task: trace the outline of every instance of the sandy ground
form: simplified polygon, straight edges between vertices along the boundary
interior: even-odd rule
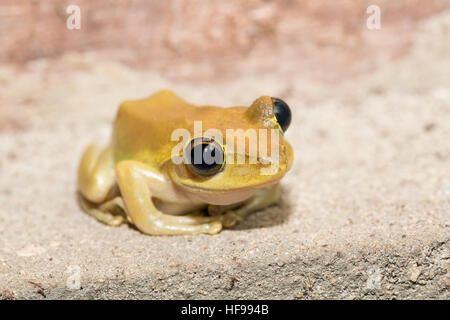
[[[59,58],[34,60],[19,68],[3,65],[0,69],[1,122],[0,143],[0,292],[3,298],[277,298],[287,299],[304,298],[450,298],[450,40],[450,16],[448,12],[423,21],[423,32],[406,55],[385,64],[383,68],[360,77],[332,83],[315,82],[300,74],[294,78],[283,79],[266,76],[243,76],[233,81],[211,84],[181,83],[166,79],[152,71],[137,71],[117,62],[109,62],[92,54],[66,54]],[[75,200],[75,174],[81,152],[88,142],[107,143],[117,106],[123,100],[146,96],[161,88],[171,88],[187,100],[201,104],[248,105],[259,95],[279,96],[293,107],[294,120],[286,135],[295,149],[295,161],[292,171],[283,179],[283,196],[280,204],[255,214],[239,226],[214,236],[148,237],[127,226],[110,229],[80,211]],[[80,271],[81,289],[71,289],[67,287],[78,267]]]

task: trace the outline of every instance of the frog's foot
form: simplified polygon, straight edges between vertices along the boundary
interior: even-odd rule
[[[126,215],[122,198],[120,197],[116,197],[100,205],[95,204],[90,202],[83,197],[79,192],[78,194],[78,200],[81,208],[87,213],[95,218],[99,221],[107,225],[112,226],[119,226],[125,222],[126,222]]]
[[[168,226],[174,226],[174,228],[192,228],[192,230],[195,230],[194,234],[199,232],[195,231],[202,228],[207,227],[207,232],[203,233],[215,234],[219,233],[222,229],[222,219],[220,216],[216,217],[208,217],[202,216],[196,213],[180,216],[166,215],[161,216],[162,222]]]
[[[278,183],[263,189],[253,196],[244,202],[242,206],[234,210],[227,210],[225,214],[222,217],[222,223],[224,227],[228,228],[232,227],[246,218],[250,214],[254,212],[265,208],[269,206],[277,203],[280,197],[280,184]]]
[[[231,210],[232,211],[229,211],[222,216],[222,223],[225,228],[230,228],[234,226],[239,222],[241,222],[244,218],[244,216]]]

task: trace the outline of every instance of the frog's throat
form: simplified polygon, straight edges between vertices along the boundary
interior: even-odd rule
[[[257,184],[242,187],[232,188],[227,188],[221,189],[217,188],[206,188],[198,186],[194,186],[177,181],[171,181],[178,187],[191,192],[201,193],[218,194],[237,192],[240,192],[250,190],[258,190],[272,185],[278,183],[282,179],[284,175],[272,180]]]
[[[229,205],[241,202],[246,200],[252,196],[256,193],[261,189],[277,183],[278,183],[281,178],[249,187],[245,187],[232,189],[210,189],[202,188],[197,186],[193,186],[181,184],[177,184],[177,189],[178,187],[183,194],[189,199],[215,205]]]

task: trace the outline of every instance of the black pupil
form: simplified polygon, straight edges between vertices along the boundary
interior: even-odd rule
[[[272,99],[274,106],[274,112],[278,122],[280,125],[284,133],[287,130],[291,122],[292,115],[289,107],[284,101],[278,98],[272,98]]]
[[[219,150],[211,143],[202,143],[195,146],[191,149],[191,162],[194,167],[199,170],[204,171],[208,171],[214,169],[222,164],[223,160],[223,156],[220,150]]]

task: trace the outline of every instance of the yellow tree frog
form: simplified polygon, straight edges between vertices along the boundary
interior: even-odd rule
[[[82,155],[78,170],[78,199],[83,210],[107,225],[117,226],[127,221],[133,224],[143,233],[153,235],[218,234],[224,227],[231,227],[251,213],[276,203],[280,196],[279,180],[290,170],[293,160],[293,149],[283,136],[291,121],[291,112],[287,104],[280,99],[263,96],[255,100],[250,107],[234,107],[196,106],[183,100],[169,90],[162,90],[145,99],[123,102],[120,106],[115,120],[111,142],[103,150],[94,145],[89,145]],[[251,140],[249,135],[244,136],[245,147],[239,148],[238,138],[214,139],[215,135],[206,137],[202,134],[210,129],[218,134],[228,132],[256,132]],[[173,136],[178,128],[189,134],[188,141]],[[271,167],[277,164],[270,174],[261,174],[262,170]],[[203,160],[203,154],[215,157],[214,162]],[[202,129],[199,133],[195,127],[195,122],[201,122]],[[196,154],[200,154],[200,161],[192,161]]]

